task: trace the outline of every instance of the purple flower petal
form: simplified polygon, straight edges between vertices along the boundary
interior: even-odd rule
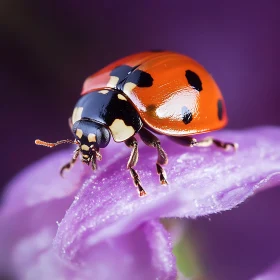
[[[63,259],[62,263],[53,261],[53,252],[50,247],[50,239],[44,242],[43,253],[36,245],[35,255],[43,258],[42,267],[64,272],[76,270],[80,273],[102,273],[110,268],[119,269],[120,273],[128,273],[130,279],[146,270],[149,275],[163,276],[167,279],[174,279],[174,260],[171,254],[170,242],[166,233],[156,220],[160,217],[195,217],[230,209],[243,201],[257,190],[273,186],[280,182],[280,129],[271,127],[237,131],[222,131],[211,134],[222,140],[238,142],[241,148],[236,152],[226,152],[214,147],[208,148],[187,148],[174,143],[162,136],[162,145],[169,155],[169,163],[166,168],[170,185],[160,186],[155,169],[156,154],[154,149],[140,145],[140,160],[136,168],[139,172],[144,186],[149,195],[143,198],[139,198],[133,186],[126,164],[130,150],[123,144],[113,144],[103,150],[103,160],[99,165],[99,170],[94,173],[86,166],[79,163],[66,176],[65,180],[58,177],[59,167],[70,159],[70,152],[61,152],[42,161],[31,167],[11,183],[2,208],[0,219],[3,230],[0,235],[0,243],[6,243],[2,252],[1,265],[4,255],[12,254],[10,258],[15,270],[29,265],[21,265],[15,261],[19,259],[18,247],[23,238],[35,238],[46,228],[51,227],[52,237],[56,234],[53,244],[55,249]],[[59,225],[57,232],[55,222],[61,219],[77,191],[74,201]],[[127,254],[131,266],[126,266],[119,260]],[[138,262],[145,266],[134,266]],[[57,266],[51,266],[55,262]]]
[[[71,158],[71,150],[53,153],[49,156],[39,161],[25,169],[22,173],[18,174],[10,183],[6,188],[4,208],[2,210],[2,214],[18,211],[26,207],[30,207],[56,199],[62,198],[75,192],[78,190],[84,179],[84,174],[89,173],[79,161],[74,168],[74,172],[68,173],[64,180],[59,174],[59,168],[63,165]]]
[[[60,190],[61,178],[57,174],[60,166],[70,156],[70,152],[62,152],[41,161],[20,174],[10,185],[5,198],[5,202],[2,206],[0,218],[1,229],[0,234],[0,245],[1,249],[0,260],[0,277],[4,272],[18,279],[60,279],[92,279],[93,274],[99,279],[124,279],[125,275],[129,275],[130,279],[157,279],[175,279],[177,273],[170,239],[166,231],[160,223],[155,221],[150,221],[142,224],[133,232],[99,244],[91,252],[90,247],[85,248],[82,262],[74,264],[63,261],[53,252],[51,244],[57,230],[56,222],[61,220],[66,210],[70,205],[77,188],[77,183],[88,171],[91,176],[92,172],[87,166],[79,164],[72,171]],[[38,183],[40,178],[46,179],[44,184]],[[46,172],[54,168],[55,172]],[[107,164],[111,164],[109,158]],[[19,197],[17,191],[21,192]],[[82,249],[79,254],[82,256]],[[34,200],[37,195],[38,200]],[[114,271],[118,271],[117,276]]]
[[[268,269],[263,273],[253,278],[252,280],[279,280],[280,276],[280,261],[279,261],[273,265],[273,266]]]
[[[67,208],[71,204],[72,198],[69,197],[59,199],[55,199],[42,203],[27,207],[18,211],[7,214],[1,211],[0,220],[1,229],[0,234],[0,277],[5,272],[18,274],[18,279],[24,279],[22,275],[32,266],[35,260],[40,257],[40,254],[43,253],[51,248],[52,242],[57,230],[57,226],[56,222],[62,219]]]
[[[51,245],[57,225],[41,227],[35,232],[22,237],[12,248],[12,255],[9,266],[17,268],[8,272],[17,279],[40,279],[44,280],[55,279],[92,279],[92,274],[97,279],[127,279],[128,275],[130,279],[175,279],[177,274],[176,270],[175,261],[172,251],[170,239],[160,223],[151,221],[142,225],[129,234],[105,241],[92,248],[81,245],[79,262],[71,263],[61,260],[52,249]]]
[[[106,177],[102,174],[94,175],[84,183],[74,202],[66,214],[60,225],[54,244],[61,254],[70,259],[75,259],[80,246],[81,240],[86,239],[86,243],[92,245],[131,231],[144,222],[159,217],[192,217],[204,215],[230,209],[243,201],[260,187],[265,188],[280,182],[280,149],[278,143],[280,136],[280,130],[276,128],[257,128],[244,131],[219,132],[215,134],[217,138],[234,141],[240,144],[240,148],[236,153],[222,151],[217,148],[187,148],[176,145],[165,138],[162,139],[162,145],[169,154],[169,163],[166,168],[170,183],[168,187],[159,185],[157,176],[154,171],[155,153],[152,149],[141,147],[140,152],[141,159],[137,167],[143,183],[149,194],[146,198],[139,198],[132,186],[131,179],[125,167],[125,160],[128,155],[124,153],[121,159],[117,160],[123,164],[111,164],[106,171]]]
[[[162,225],[158,222],[154,221],[150,221],[142,224],[129,233],[105,240],[96,244],[89,243],[90,235],[87,239],[81,240],[78,254],[72,262],[80,266],[88,272],[88,277],[94,273],[97,279],[127,279],[128,276],[131,279],[176,279],[176,273],[175,259],[172,253],[171,241]]]

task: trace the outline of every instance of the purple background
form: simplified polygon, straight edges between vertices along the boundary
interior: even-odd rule
[[[214,280],[248,280],[265,271],[275,263],[280,261],[280,242],[279,244],[280,228],[279,216],[280,210],[280,187],[276,187],[268,191],[262,192],[247,200],[235,209],[218,214],[211,215],[208,217],[201,217],[195,220],[188,220],[188,224],[192,239],[195,245],[204,268],[207,274]]]
[[[258,1],[226,1],[222,0],[204,1],[91,1],[62,0],[58,1],[18,1],[2,0],[0,6],[0,28],[3,48],[1,62],[1,108],[2,134],[1,187],[15,174],[25,166],[51,152],[49,149],[35,146],[33,141],[38,138],[48,141],[54,141],[72,137],[67,121],[78,98],[81,87],[85,77],[114,60],[132,53],[150,49],[167,49],[187,54],[200,62],[214,76],[224,95],[230,120],[228,128],[240,128],[268,124],[280,125],[280,114],[279,110],[280,98],[279,90],[280,40],[279,32],[280,22],[278,0],[266,2]],[[260,201],[259,197],[238,209],[212,218],[212,224],[204,220],[198,220],[193,223],[193,231],[201,233],[200,240],[201,251],[218,249],[213,255],[205,256],[205,263],[212,267],[214,274],[220,272],[220,279],[229,274],[236,278],[242,268],[241,264],[250,258],[249,271],[245,269],[244,279],[262,269],[279,257],[279,248],[273,245],[272,238],[268,233],[279,235],[280,229],[279,224],[261,226],[274,212],[279,213],[280,191],[267,193],[266,203]],[[232,251],[232,259],[225,259],[223,254],[238,247],[230,247],[233,230],[230,224],[222,224],[233,219],[237,228],[242,227],[235,240],[245,251],[245,257],[241,259],[242,253]],[[250,239],[244,224],[256,232],[264,228],[268,230],[264,236],[256,236]],[[266,257],[260,256],[252,249],[268,240],[271,244],[260,248]],[[274,209],[269,213],[265,212],[273,197],[278,203],[274,202]],[[254,214],[258,205],[261,215],[261,224]],[[240,214],[243,218],[239,225]],[[220,237],[219,232],[225,233]]]

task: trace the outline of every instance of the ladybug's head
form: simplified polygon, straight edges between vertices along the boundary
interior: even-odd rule
[[[54,143],[45,142],[37,139],[35,142],[37,145],[41,145],[46,146],[51,148],[58,145],[65,143],[69,143],[78,145],[77,149],[76,149],[72,159],[69,163],[62,167],[61,174],[65,169],[69,169],[73,164],[76,160],[79,154],[81,153],[83,162],[89,165],[91,162],[93,170],[97,168],[96,159],[101,160],[101,156],[99,152],[99,148],[105,148],[109,143],[111,134],[108,129],[101,124],[92,121],[88,119],[81,119],[76,121],[72,127],[72,131],[75,137],[75,140],[64,140],[58,141]]]
[[[89,164],[91,161],[94,165],[95,158],[100,158],[99,148],[105,148],[109,144],[110,138],[110,133],[108,129],[102,125],[87,119],[82,119],[76,122],[75,122],[72,128],[72,131],[75,136],[75,142],[79,145],[79,149],[82,155],[82,162]]]

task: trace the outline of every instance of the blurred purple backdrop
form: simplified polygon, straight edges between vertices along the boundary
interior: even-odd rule
[[[206,217],[201,217],[195,220],[188,220],[188,227],[204,268],[210,279],[217,280],[245,280],[252,279],[257,275],[265,271],[275,263],[280,261],[280,245],[279,241],[280,231],[279,215],[280,209],[280,187],[273,188],[268,191],[262,192],[249,199],[235,209]],[[280,276],[276,279],[280,279]]]

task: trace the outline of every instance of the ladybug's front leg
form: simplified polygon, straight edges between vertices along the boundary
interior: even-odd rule
[[[147,194],[141,185],[140,177],[139,176],[135,169],[132,168],[137,164],[139,155],[138,150],[138,145],[137,140],[133,137],[131,137],[125,141],[125,143],[128,147],[132,148],[131,154],[127,164],[127,167],[130,171],[131,176],[134,182],[134,184],[138,189],[139,194],[140,196],[144,196]]]
[[[157,149],[158,153],[158,157],[156,165],[157,172],[160,178],[161,185],[162,184],[168,184],[167,180],[167,176],[165,171],[161,165],[163,165],[167,164],[168,160],[167,155],[161,146],[160,141],[158,138],[149,131],[143,127],[142,127],[140,131],[138,133],[140,137],[145,144],[149,146]]]
[[[214,145],[220,148],[227,150],[231,148],[233,148],[235,151],[238,147],[238,144],[236,143],[227,142],[223,142],[219,140],[215,139],[211,137],[208,137],[199,141],[198,141],[194,138],[186,136],[187,137],[183,137],[184,141],[187,146],[208,147]]]
[[[78,157],[80,150],[80,148],[77,148],[74,152],[74,154],[71,161],[63,166],[60,171],[60,174],[63,178],[63,172],[67,169],[69,170],[74,164],[76,161]]]

